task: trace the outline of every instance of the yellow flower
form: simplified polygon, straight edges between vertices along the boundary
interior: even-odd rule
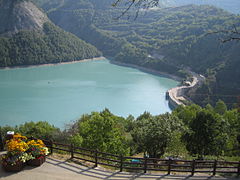
[[[26,136],[22,136],[21,134],[15,133],[17,134],[13,135],[13,139],[17,139],[20,140],[27,139]]]
[[[26,152],[28,150],[35,151],[36,149],[36,152],[40,152],[40,154],[44,154],[46,155],[48,154],[48,150],[46,146],[45,145],[42,140],[38,139],[39,140],[32,140],[26,141],[27,139],[26,137],[19,134],[15,134],[13,138],[7,141],[7,148],[8,152],[9,152],[14,155],[17,154]]]
[[[42,140],[38,140],[40,139],[36,140],[32,140],[27,142],[28,145],[30,146],[34,146],[40,148],[45,147],[45,145]]]
[[[35,141],[33,140],[27,142],[28,145],[32,145],[35,144]]]
[[[38,138],[37,143],[43,146],[45,146],[42,140],[39,139]]]
[[[7,150],[10,151],[20,152],[24,152],[28,149],[28,145],[23,141],[20,141],[15,139],[12,139],[8,141],[7,144]]]

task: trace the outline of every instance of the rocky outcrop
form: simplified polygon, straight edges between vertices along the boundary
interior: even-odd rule
[[[30,1],[14,0],[3,0],[1,1],[0,2],[0,34],[8,35],[15,34],[22,30],[31,30],[40,31],[43,29],[43,25],[44,23],[49,21],[48,17]]]
[[[85,59],[101,56],[101,53],[92,45],[88,44],[72,34],[64,31],[52,23],[51,22],[46,15],[31,2],[27,0],[0,0],[0,67],[9,67],[33,65],[66,62]]]

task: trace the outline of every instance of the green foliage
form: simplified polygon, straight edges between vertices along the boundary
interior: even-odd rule
[[[124,118],[112,114],[107,108],[101,112],[94,112],[82,116],[76,123],[72,124],[69,128],[62,131],[46,122],[30,122],[14,127],[7,126],[5,127],[0,127],[3,136],[9,131],[14,131],[25,135],[43,139],[52,139],[55,141],[67,144],[72,144],[76,147],[83,147],[104,152],[121,155],[135,155],[139,153],[147,153],[151,157],[177,156],[178,157],[191,159],[197,156],[202,158],[203,156],[208,159],[238,160],[237,156],[240,156],[240,114],[237,109],[225,110],[223,114],[217,107],[225,107],[224,103],[220,101],[215,108],[209,105],[202,109],[199,105],[184,106],[180,106],[170,114],[170,113],[154,116],[146,112],[141,115],[136,119],[132,116]]]
[[[81,137],[78,133],[70,137],[70,140],[69,140],[71,144],[75,146],[76,147],[81,147],[82,145],[83,140],[82,135]]]
[[[215,110],[214,108],[215,112],[216,112],[222,115],[227,111],[227,107],[225,103],[221,100],[220,100],[216,103]]]
[[[184,107],[178,107],[173,113],[181,119],[185,125],[185,128],[187,128],[183,134],[183,139],[185,142],[187,149],[191,154],[200,156],[211,155],[218,155],[216,156],[224,155],[235,156],[240,153],[240,145],[237,139],[240,131],[239,120],[239,114],[237,111],[237,109],[227,110],[224,101],[219,101],[214,108],[209,103],[204,109],[196,105],[192,105]]]
[[[3,137],[7,134],[8,131],[16,131],[17,127],[5,126],[1,127],[0,125],[0,128],[1,132],[0,133],[1,133]]]
[[[15,133],[19,133],[25,136],[29,137],[40,138],[38,139],[49,140],[60,141],[64,138],[62,138],[63,132],[58,128],[52,125],[47,122],[43,121],[38,121],[40,122],[27,122],[18,126],[13,127],[9,126],[6,126],[0,127],[1,128],[1,132],[4,138],[8,131],[14,131]]]
[[[153,157],[157,158],[161,157],[164,153],[168,144],[171,140],[175,132],[179,130],[181,126],[181,124],[177,117],[174,116],[167,113],[162,115],[157,116],[153,116],[150,114],[145,112],[145,113],[140,116],[136,119],[135,125],[133,130],[131,133],[133,137],[133,141],[137,144],[139,152],[145,152],[149,154],[149,157]]]
[[[80,31],[78,29],[76,34],[79,36],[79,37],[92,44],[100,50],[105,56],[109,56],[113,57],[118,53],[121,48],[126,42],[124,38],[117,38],[112,35],[114,34],[108,31],[104,31],[99,29],[94,26],[89,26],[84,31]],[[71,30],[70,32],[72,32]]]
[[[120,122],[122,122],[122,118],[114,115],[108,111],[106,108],[105,110],[99,113],[98,112],[94,112],[89,115],[86,115],[82,116],[78,122],[79,126],[79,134],[78,134],[73,137],[78,143],[80,138],[82,138],[81,146],[86,148],[95,149],[99,151],[122,155],[127,155],[129,152],[129,148],[128,148],[126,139],[124,136],[124,130],[121,126]]]
[[[44,23],[44,33],[32,31],[22,31],[8,38],[4,38],[0,37],[0,56],[2,57],[0,60],[0,67],[23,65],[30,65],[50,63],[55,63],[64,62],[96,57],[102,55],[97,49],[90,45],[79,39],[75,36],[69,33],[65,32],[59,28],[50,23]]]
[[[122,62],[124,62],[134,64],[138,64],[140,65],[146,61],[147,57],[147,52],[141,49],[137,48],[134,46],[128,43],[129,44],[126,44],[122,47],[121,52],[116,55],[115,60]]]
[[[197,118],[196,117],[197,112],[201,111],[202,109],[201,107],[195,104],[193,104],[185,107],[181,106],[177,107],[173,113],[174,114],[186,125],[189,126],[193,119]]]
[[[186,148],[185,144],[182,140],[182,136],[183,132],[182,132],[177,131],[173,133],[170,141],[167,146],[165,155],[167,154],[167,156],[175,157],[186,158],[186,157],[188,153],[187,149]]]
[[[227,142],[229,137],[227,131],[228,127],[228,123],[224,121],[222,117],[221,116],[217,114],[213,114],[213,113],[206,110],[202,110],[196,114],[196,118],[192,119],[192,121],[190,124],[189,129],[185,135],[184,137],[185,143],[186,141],[187,148],[191,154],[199,155],[201,157],[205,155],[222,155],[223,151],[226,150]]]
[[[236,155],[234,156],[239,156],[240,154],[240,139],[239,141],[240,133],[240,113],[236,110],[238,109],[234,109],[232,110],[226,111],[223,116],[225,120],[229,123],[229,127],[228,131],[229,139],[227,146],[228,152],[226,154],[231,156]]]
[[[26,136],[30,137],[32,136],[36,138],[43,139],[50,139],[55,140],[58,136],[60,133],[60,129],[55,127],[47,122],[41,121],[37,122],[26,122],[25,124],[21,125],[16,128],[16,132],[18,132]]]
[[[108,4],[111,2],[103,2],[99,3],[95,2],[93,4],[88,0],[76,0],[78,1],[67,0],[59,7],[56,3],[55,7],[48,11],[48,15],[53,22],[57,25],[66,30],[76,35],[82,39],[98,48],[106,56],[114,56],[118,53],[121,46],[125,43],[123,38],[118,38],[113,36],[114,33],[110,31],[106,31],[96,28],[95,24],[101,21],[108,21],[108,20],[112,21],[111,18],[104,16],[102,19],[102,14],[97,14],[100,12],[95,12],[96,4],[98,4],[97,7],[99,8],[103,6],[103,4]],[[51,2],[44,4],[44,7],[50,6]]]

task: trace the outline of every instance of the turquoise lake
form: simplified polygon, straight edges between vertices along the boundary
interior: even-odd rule
[[[17,125],[31,121],[46,121],[58,127],[62,128],[67,124],[78,119],[82,114],[89,113],[93,111],[101,111],[106,107],[113,113],[120,116],[126,117],[130,114],[136,117],[146,111],[155,115],[171,111],[165,96],[166,91],[171,88],[177,86],[178,82],[168,78],[149,74],[133,68],[125,67],[112,64],[107,60],[101,60],[99,61],[90,61],[68,64],[63,64],[51,66],[43,66],[23,68],[7,69],[0,70],[0,126],[9,125]]]

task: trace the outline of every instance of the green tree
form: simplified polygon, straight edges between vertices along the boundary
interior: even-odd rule
[[[27,122],[24,124],[19,126],[16,131],[24,135],[29,137],[33,136],[35,138],[45,139],[47,140],[51,139],[53,140],[57,140],[60,135],[61,132],[59,128],[57,128],[52,125],[51,126],[48,122],[42,121],[38,121],[40,122]]]
[[[222,115],[227,111],[227,107],[225,103],[221,100],[218,100],[214,109],[216,113],[218,113]]]
[[[21,31],[8,37],[0,37],[0,67],[23,65],[45,64],[50,63],[68,62],[71,61],[84,59],[96,57],[99,57],[101,54],[96,48],[73,35],[73,34],[66,32],[49,22],[43,25],[43,32],[33,31]]]
[[[184,133],[180,132],[175,132],[172,136],[172,137],[170,141],[167,146],[166,152],[168,156],[183,157],[189,152],[187,151],[185,143],[182,140],[182,134]]]
[[[173,112],[173,114],[175,114],[178,118],[182,120],[182,121],[186,126],[190,126],[189,125],[196,116],[197,112],[198,112],[203,109],[199,106],[195,104],[191,104],[193,105],[185,106],[180,106],[176,108]]]
[[[225,120],[229,123],[228,134],[229,134],[229,138],[227,146],[227,151],[226,155],[232,156],[233,155],[240,155],[240,141],[238,141],[238,139],[240,136],[240,113],[236,110],[238,109],[234,109],[232,110],[226,111],[223,116]]]
[[[82,145],[83,140],[82,135],[81,137],[79,133],[76,134],[70,137],[70,143],[76,147],[81,147]]]
[[[137,144],[139,152],[144,152],[149,154],[149,157],[153,157],[157,158],[161,157],[164,153],[168,144],[170,141],[173,135],[176,131],[178,131],[181,126],[181,124],[177,117],[169,114],[169,113],[157,116],[153,116],[149,113],[146,112],[140,116],[136,119],[135,126],[131,133],[133,138],[133,141]]]
[[[120,121],[121,123],[123,118],[113,115],[109,110],[105,109],[105,110],[99,113],[97,112],[93,112],[89,115],[85,115],[78,121],[79,125],[79,134],[82,138],[82,144],[81,142],[82,147],[88,148],[100,151],[105,152],[122,155],[126,155],[129,153],[129,149],[127,145],[126,139],[124,135],[124,128],[120,127],[124,127],[119,124]]]
[[[1,133],[3,138],[5,137],[8,131],[16,131],[17,127],[6,126],[2,126],[2,128],[0,125],[1,129]]]
[[[218,114],[205,110],[198,111],[196,116],[189,125],[189,129],[183,137],[186,143],[187,150],[192,154],[197,155],[202,158],[205,155],[221,155],[226,148],[227,143],[228,139],[228,132],[227,134],[228,123]]]

